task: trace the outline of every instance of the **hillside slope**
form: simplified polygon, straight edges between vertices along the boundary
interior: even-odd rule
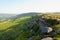
[[[52,37],[54,39],[56,38],[57,40],[59,40],[60,37],[60,34],[59,34],[60,32],[56,32],[57,31],[57,28],[58,26],[55,27],[55,25],[58,25],[58,24],[55,24],[57,22],[56,20],[55,21],[51,19],[49,21],[48,19],[44,19],[47,23],[51,24],[52,26],[49,26],[53,28],[56,29],[52,31],[49,35],[46,35],[41,32],[41,29],[39,28],[40,25],[41,27],[44,26],[45,27],[46,25],[43,24],[43,22],[40,20],[41,19],[41,15],[38,15],[38,14],[33,14],[33,15],[32,14],[27,14],[27,15],[21,17],[20,15],[18,17],[16,16],[17,18],[14,19],[14,20],[4,22],[0,23],[0,40],[41,40],[42,38],[45,38],[45,37]],[[38,25],[38,23],[41,23]],[[29,17],[28,15],[30,15]],[[53,22],[53,25],[52,25]],[[33,16],[33,15],[35,15]],[[37,22],[39,22],[37,23]],[[43,15],[44,16],[44,15]],[[58,21],[59,22],[59,21]],[[42,24],[42,25],[41,24]],[[56,30],[56,31],[55,30]]]

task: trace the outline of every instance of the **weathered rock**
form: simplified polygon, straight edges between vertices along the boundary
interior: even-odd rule
[[[50,27],[46,27],[42,28],[42,30],[43,33],[48,33],[52,32],[52,28]]]
[[[53,40],[53,38],[49,37],[41,39],[42,40]]]
[[[31,36],[28,40],[32,40]]]

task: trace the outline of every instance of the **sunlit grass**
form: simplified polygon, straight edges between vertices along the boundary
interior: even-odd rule
[[[17,19],[16,20],[12,22],[13,21],[7,21],[0,23],[0,30],[4,30],[12,26],[17,24],[25,19],[29,18],[31,17],[25,17]]]
[[[28,25],[33,21],[35,20],[33,19],[38,19],[38,17],[33,17],[33,18],[30,16],[25,16],[27,17],[18,18],[14,20],[8,21],[7,21],[0,23],[0,31],[5,30],[2,32],[0,32],[0,36],[1,38],[0,39],[5,40],[27,40],[29,36],[30,38],[32,35],[29,30],[28,30],[26,25]],[[60,28],[60,24],[56,25],[53,27]],[[38,34],[42,36],[42,35],[38,33],[42,33],[39,31],[38,30],[36,34],[35,32],[36,36]],[[36,24],[33,29],[34,29],[34,32],[37,28]],[[34,40],[36,40],[38,38],[32,37]],[[55,38],[58,40],[60,40],[60,38],[58,37]],[[41,37],[40,38],[41,40]]]
[[[59,29],[60,28],[60,24],[56,25],[54,26]]]

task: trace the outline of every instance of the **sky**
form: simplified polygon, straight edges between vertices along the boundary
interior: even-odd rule
[[[5,13],[18,14],[29,12],[60,12],[60,0],[0,0],[0,13]]]

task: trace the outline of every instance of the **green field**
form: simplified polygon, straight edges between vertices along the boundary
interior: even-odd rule
[[[60,24],[59,23],[60,21],[59,20],[57,20],[58,18],[54,19],[55,17],[52,17],[53,15],[49,16],[49,19],[47,17],[44,18],[45,21],[50,24],[50,27],[54,28],[55,30],[52,32],[52,34],[49,34],[49,35],[44,35],[44,34],[42,34],[41,30],[39,29],[37,24],[33,23],[35,20],[38,20],[40,17],[39,15],[37,16],[36,14],[35,16],[24,16],[24,17],[20,17],[13,20],[8,20],[8,21],[5,21],[0,23],[0,40],[28,40],[28,38],[30,38],[31,37],[33,40],[40,40],[45,37],[44,37],[53,36],[53,39],[55,39],[55,40],[60,40],[60,32],[59,29],[60,29]],[[35,31],[32,33],[30,32],[31,28],[28,28],[31,27],[32,24],[34,24],[32,29]],[[56,14],[55,16],[57,16]],[[57,32],[57,30],[59,31]],[[50,14],[49,14],[50,15]],[[45,16],[45,15],[44,15]],[[31,24],[31,25],[30,24]],[[30,25],[30,26],[29,26]],[[56,31],[56,32],[55,32]],[[39,36],[39,37],[38,37]]]
[[[0,23],[0,40],[27,40],[28,38],[32,36],[31,32],[30,34],[28,27],[27,29],[27,24],[29,24],[35,20],[33,19],[34,17],[33,18],[30,16],[27,17],[27,16],[24,17],[18,18],[14,20],[7,21]]]

